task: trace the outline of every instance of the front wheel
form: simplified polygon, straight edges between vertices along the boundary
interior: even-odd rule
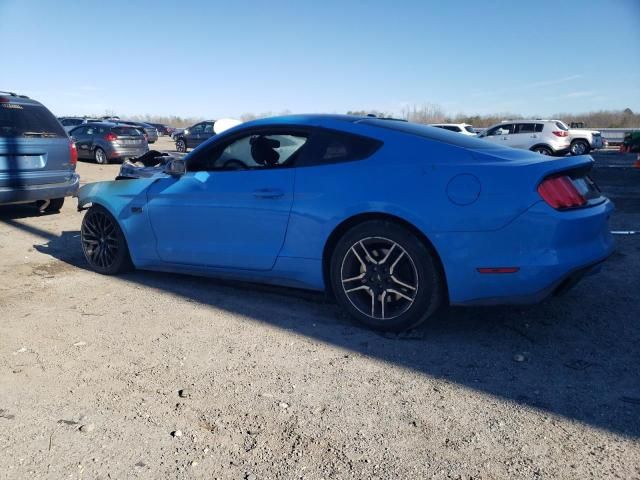
[[[187,149],[186,141],[182,139],[178,139],[176,142],[176,149],[177,151],[182,153],[186,153]]]
[[[104,208],[98,205],[94,205],[87,212],[84,217],[81,228],[81,242],[84,255],[92,270],[102,274],[110,275],[120,273],[131,269],[132,265],[125,237],[115,218]]]
[[[433,314],[442,302],[443,284],[434,255],[430,250],[413,232],[392,222],[380,220],[371,220],[358,225],[349,230],[338,242],[331,257],[330,272],[331,285],[337,301],[357,321],[377,330],[400,331],[416,326]]]
[[[571,145],[570,150],[572,155],[581,155],[588,154],[590,150],[590,146],[589,145],[586,141],[582,140],[575,140]]]

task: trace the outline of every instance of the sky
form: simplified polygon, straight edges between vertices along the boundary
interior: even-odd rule
[[[58,115],[83,115],[113,113],[124,115],[144,114],[210,118],[237,117],[246,112],[343,113],[349,110],[375,110],[399,114],[406,106],[436,104],[449,114],[519,113],[527,116],[629,108],[640,113],[640,0],[443,1],[439,0],[298,0],[244,1],[82,0],[70,1],[0,0],[0,90],[14,91],[34,97]]]

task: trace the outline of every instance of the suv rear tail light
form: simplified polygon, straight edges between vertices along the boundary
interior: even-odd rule
[[[541,197],[553,208],[559,210],[584,206],[587,202],[583,195],[578,191],[570,176],[562,176],[550,177],[542,181],[537,190]]]
[[[107,141],[112,142],[116,140],[117,140],[118,136],[114,133],[112,132],[107,133],[104,138]]]
[[[69,142],[70,156],[70,164],[74,166],[76,166],[77,165],[78,155],[76,146],[74,142],[70,140]]]
[[[562,130],[552,131],[553,134],[559,137],[566,137],[569,135],[567,131]]]

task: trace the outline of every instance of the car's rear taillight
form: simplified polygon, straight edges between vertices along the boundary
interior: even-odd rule
[[[557,131],[553,131],[552,133],[557,136],[560,137],[566,137],[568,136],[568,132],[567,131],[559,130]]]
[[[549,205],[555,209],[564,209],[584,206],[588,202],[578,190],[569,176],[560,176],[550,177],[542,181],[537,190],[540,195]]]
[[[74,166],[76,166],[78,158],[78,155],[76,146],[74,142],[70,140],[69,142],[70,156],[70,164]]]
[[[118,136],[114,133],[112,132],[110,132],[106,134],[104,138],[107,141],[112,142],[116,140],[117,140]]]

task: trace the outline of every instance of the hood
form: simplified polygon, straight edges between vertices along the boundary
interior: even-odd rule
[[[576,129],[570,128],[569,130],[569,134],[572,135],[576,135],[588,133],[594,135],[599,135],[602,133],[601,132],[597,130],[587,129],[582,128],[580,129]]]

